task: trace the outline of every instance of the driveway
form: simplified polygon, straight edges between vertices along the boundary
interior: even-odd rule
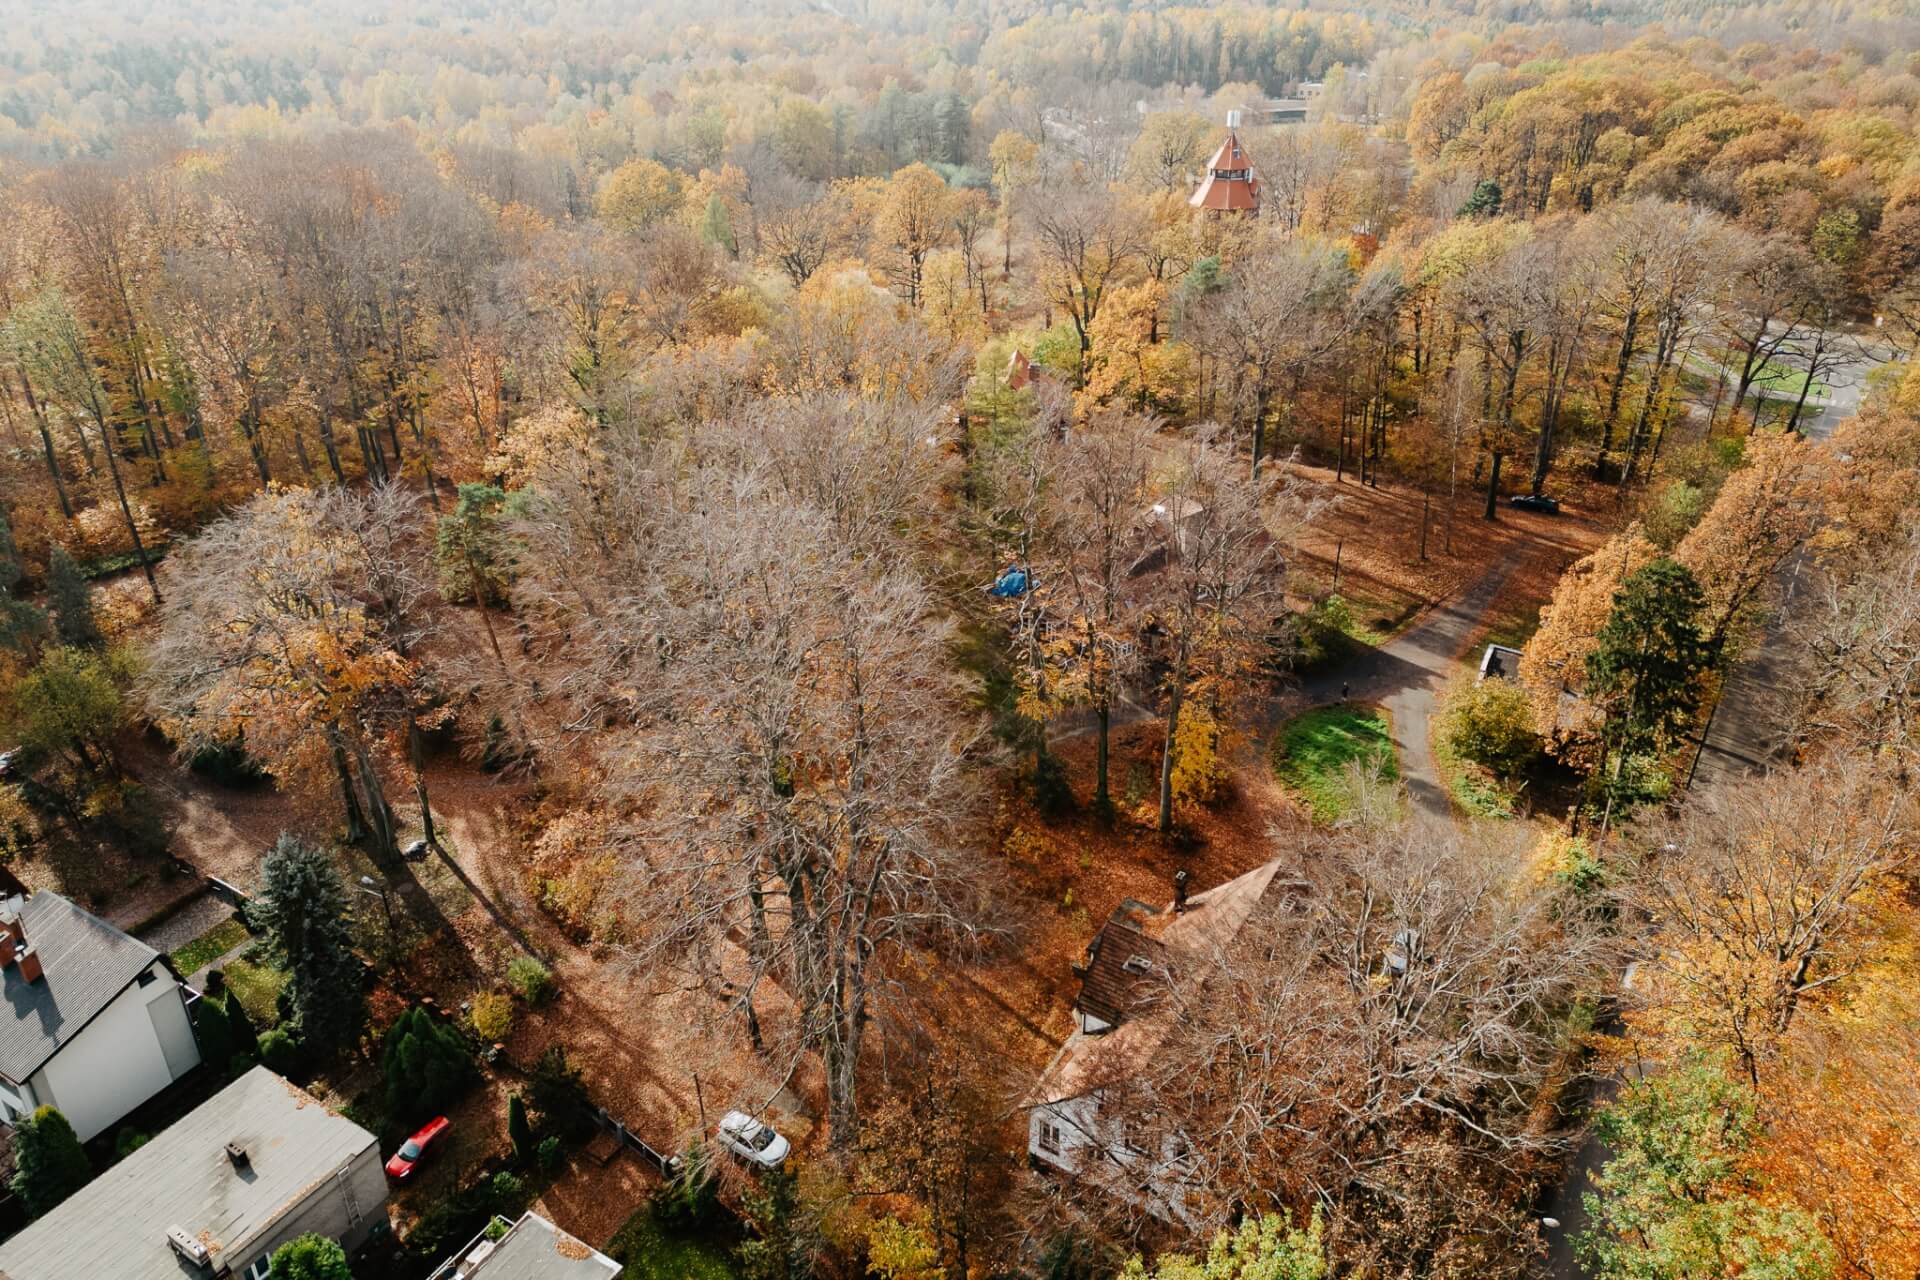
[[[1431,746],[1431,722],[1442,686],[1459,673],[1459,660],[1481,629],[1518,561],[1510,556],[1490,566],[1462,594],[1428,612],[1420,622],[1384,646],[1371,649],[1337,671],[1309,678],[1301,686],[1308,701],[1314,705],[1348,700],[1378,704],[1388,712],[1402,780],[1411,801],[1419,812],[1444,818],[1453,816],[1450,792],[1439,771]]]

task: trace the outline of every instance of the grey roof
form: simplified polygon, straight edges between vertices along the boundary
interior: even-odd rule
[[[179,1280],[193,1274],[170,1249],[165,1232],[177,1224],[212,1250],[216,1274],[222,1259],[246,1262],[250,1248],[317,1187],[376,1143],[372,1135],[264,1067],[255,1067],[0,1247],[0,1280]],[[248,1168],[236,1170],[224,1151],[230,1141],[246,1149]]]
[[[457,1260],[452,1269],[438,1273],[473,1280],[610,1280],[623,1270],[620,1265],[530,1210],[476,1263],[468,1267]],[[474,1251],[470,1248],[464,1259],[472,1259]]]
[[[6,968],[0,982],[9,1016],[0,1016],[0,1073],[16,1082],[27,1080],[158,957],[158,952],[54,893],[42,889],[26,900],[20,914],[26,940],[40,957],[44,978],[29,984],[21,975],[17,964]]]

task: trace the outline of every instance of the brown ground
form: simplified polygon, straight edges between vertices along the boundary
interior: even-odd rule
[[[536,801],[526,784],[492,777],[448,754],[429,770],[431,799],[459,874],[432,858],[399,876],[397,908],[405,919],[448,926],[440,942],[420,947],[404,966],[407,985],[455,1007],[480,989],[499,985],[508,959],[524,947],[549,959],[560,994],[542,1011],[520,1010],[507,1046],[510,1060],[531,1065],[549,1043],[560,1043],[584,1073],[596,1100],[663,1151],[675,1149],[726,1108],[774,1099],[773,1122],[804,1149],[821,1107],[818,1076],[809,1063],[782,1089],[778,1071],[752,1052],[737,1022],[717,1023],[714,997],[642,981],[614,953],[573,943],[536,907],[527,890],[521,835]],[[1006,872],[1010,885],[998,938],[969,963],[930,962],[924,1026],[970,1054],[997,1060],[1010,1101],[1021,1093],[1068,1034],[1076,962],[1102,919],[1125,897],[1164,904],[1175,869],[1188,868],[1195,893],[1231,878],[1282,852],[1304,821],[1270,778],[1257,739],[1240,743],[1231,787],[1218,804],[1183,818],[1184,838],[1170,845],[1150,828],[1160,744],[1158,722],[1144,721],[1115,730],[1112,775],[1122,817],[1109,829],[1086,815],[1094,740],[1085,734],[1058,743],[1082,807],[1064,818],[1043,821],[1018,795],[1004,794],[982,857]],[[1330,470],[1304,469],[1336,501],[1298,562],[1308,582],[1329,586],[1336,547],[1341,561],[1342,593],[1380,611],[1380,623],[1400,627],[1504,557],[1515,566],[1505,593],[1524,614],[1544,599],[1560,567],[1599,539],[1599,525],[1573,512],[1556,519],[1505,510],[1494,525],[1481,521],[1477,499],[1462,497],[1449,554],[1439,502],[1432,509],[1427,562],[1418,560],[1420,494],[1334,482]],[[200,870],[248,885],[255,879],[260,855],[283,826],[309,826],[285,796],[271,790],[229,792],[179,770],[151,743],[129,744],[133,771],[165,796],[176,851]],[[644,1196],[652,1174],[629,1155],[604,1168],[579,1156],[543,1201],[554,1221],[592,1242],[604,1242]],[[465,1166],[504,1144],[504,1083],[498,1078],[460,1106],[461,1155],[442,1167]],[[762,1016],[779,1021],[778,993],[767,994]],[[486,643],[466,610],[458,623]],[[352,875],[373,870],[355,856]]]

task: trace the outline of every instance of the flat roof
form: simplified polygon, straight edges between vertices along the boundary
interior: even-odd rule
[[[443,1276],[475,1280],[610,1280],[621,1272],[622,1266],[530,1210],[488,1249],[484,1243],[471,1248],[449,1268],[436,1273],[436,1280]]]
[[[41,890],[25,900],[19,912],[26,943],[35,950],[43,969],[43,978],[28,983],[16,962],[0,973],[0,991],[9,1012],[0,1018],[0,1073],[16,1083],[27,1080],[158,958],[158,952],[51,891]]]
[[[265,1067],[255,1067],[0,1247],[0,1280],[179,1280],[188,1275],[218,1273],[221,1262],[247,1257],[250,1248],[294,1206],[305,1202],[315,1188],[375,1144],[374,1136]],[[212,1253],[213,1267],[203,1273],[189,1267],[172,1251],[165,1234],[175,1225],[201,1241]],[[247,1152],[247,1168],[235,1169],[224,1148],[235,1142]]]

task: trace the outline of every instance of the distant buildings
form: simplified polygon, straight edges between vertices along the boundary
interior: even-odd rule
[[[1238,136],[1240,112],[1229,112],[1228,133],[1208,163],[1206,174],[1190,198],[1190,206],[1213,214],[1232,214],[1257,215],[1260,208],[1261,183]]]
[[[44,1104],[59,1108],[83,1142],[98,1135],[197,1066],[201,1059],[188,1014],[190,994],[166,957],[52,892],[43,889],[29,897],[12,896],[0,904],[0,989],[7,1007],[0,1015],[0,1122],[10,1126]]]
[[[0,1247],[0,1280],[188,1280],[199,1277],[265,1280],[272,1251],[292,1238],[311,1232],[340,1241],[351,1253],[385,1217],[387,1186],[374,1136],[263,1066],[254,1068]],[[572,1276],[549,1270],[540,1276]]]

